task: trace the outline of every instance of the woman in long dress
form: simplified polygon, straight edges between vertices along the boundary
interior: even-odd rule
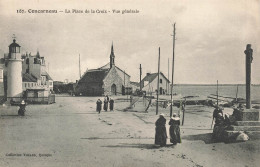
[[[165,125],[166,123],[166,119],[164,118],[164,114],[160,114],[159,118],[158,119],[155,124],[156,125],[155,132],[156,132],[155,135],[155,144],[157,145],[164,146],[166,145],[167,137],[166,129]]]
[[[170,127],[169,131],[170,135],[170,142],[174,144],[174,145],[178,143],[181,143],[180,130],[180,126],[179,128],[180,122],[180,118],[174,113],[169,122]]]
[[[106,97],[105,96],[103,109],[106,111],[107,111],[108,107],[108,102]]]
[[[26,110],[25,107],[26,109],[26,104],[24,100],[22,100],[19,107],[20,107],[18,111],[18,115],[20,116],[24,116],[24,114]]]
[[[109,102],[110,106],[109,104],[110,111],[113,111],[114,105],[114,101],[111,97]]]

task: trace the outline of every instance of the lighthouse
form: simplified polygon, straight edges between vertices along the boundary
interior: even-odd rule
[[[20,45],[16,43],[16,41],[14,38],[13,43],[12,42],[9,46],[9,52],[7,60],[7,101],[10,102],[11,100],[15,102],[19,102],[21,99],[23,90],[22,89],[22,62],[20,50]]]

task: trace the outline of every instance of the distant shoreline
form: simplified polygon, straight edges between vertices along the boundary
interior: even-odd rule
[[[217,84],[173,84],[173,86],[216,86]],[[247,86],[244,84],[218,84],[220,86],[238,86],[236,85],[241,86]],[[252,84],[252,86],[260,86],[260,84]]]

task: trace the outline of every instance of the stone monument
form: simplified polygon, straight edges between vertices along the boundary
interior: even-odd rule
[[[246,133],[249,137],[251,139],[260,139],[260,132],[259,109],[252,109],[251,106],[251,65],[253,58],[253,49],[251,49],[251,44],[247,44],[246,50],[244,52],[246,55],[246,109],[240,109],[238,113],[238,118],[235,123],[235,124],[230,126],[229,130],[226,130],[228,136],[231,136],[236,133],[242,132]]]

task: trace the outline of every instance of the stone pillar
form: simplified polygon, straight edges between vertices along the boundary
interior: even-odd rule
[[[253,49],[251,49],[251,44],[247,44],[246,49],[244,52],[246,55],[246,108],[249,109],[251,108],[251,65],[253,58]]]

